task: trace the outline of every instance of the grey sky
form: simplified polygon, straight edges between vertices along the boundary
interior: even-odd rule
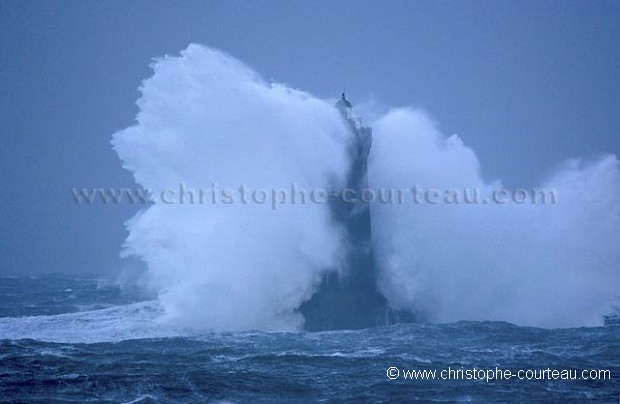
[[[458,133],[480,158],[485,179],[503,179],[508,186],[531,186],[566,158],[620,152],[620,1],[311,1],[227,1],[213,2],[103,1],[4,1],[0,3],[0,52],[1,194],[0,272],[115,270],[123,265],[117,256],[126,233],[122,225],[138,208],[130,206],[77,206],[69,193],[72,187],[133,186],[133,182],[108,144],[112,133],[133,123],[139,82],[150,75],[149,63],[152,57],[176,53],[193,41],[221,49],[245,62],[264,76],[323,97],[337,97],[344,85],[352,102],[370,100],[386,106],[418,106],[430,112],[446,134]]]

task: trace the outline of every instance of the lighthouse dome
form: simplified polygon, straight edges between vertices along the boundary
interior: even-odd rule
[[[335,105],[345,119],[352,119],[352,106],[351,102],[346,99],[345,94],[343,91],[341,98]]]

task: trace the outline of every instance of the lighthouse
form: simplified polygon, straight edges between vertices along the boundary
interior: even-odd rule
[[[350,166],[346,186],[347,190],[357,196],[354,201],[342,197],[342,193],[336,192],[330,203],[333,219],[343,228],[345,235],[345,257],[340,268],[330,268],[324,274],[317,292],[307,301],[302,304],[299,310],[304,316],[306,330],[313,331],[344,329],[358,329],[390,324],[408,320],[410,315],[390,309],[384,296],[377,289],[377,272],[372,245],[371,213],[369,204],[360,198],[364,190],[368,188],[368,158],[372,145],[372,128],[363,126],[362,119],[355,116],[352,104],[343,92],[335,107],[340,113],[349,133],[349,143],[348,147]]]

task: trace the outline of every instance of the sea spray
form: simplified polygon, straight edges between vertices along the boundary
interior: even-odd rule
[[[552,204],[477,203],[461,204],[372,203],[372,246],[377,265],[379,290],[393,309],[410,311],[428,321],[497,320],[544,327],[565,327],[602,324],[603,316],[617,311],[620,280],[620,171],[617,157],[609,155],[587,162],[577,159],[568,161],[539,185],[554,190],[558,199]],[[350,133],[331,102],[326,102],[283,85],[265,83],[257,74],[225,53],[192,44],[180,56],[160,58],[153,63],[154,76],[143,82],[136,125],[114,134],[113,146],[139,184],[155,193],[183,184],[186,189],[200,189],[215,183],[222,189],[248,185],[254,188],[287,189],[293,184],[305,189],[342,189],[348,171],[347,149]],[[304,324],[298,308],[314,294],[323,273],[341,269],[343,234],[326,204],[280,204],[276,210],[269,204],[154,204],[129,221],[125,253],[143,258],[158,287],[166,321],[198,331],[300,329]],[[484,181],[476,154],[456,135],[445,137],[426,114],[410,109],[396,109],[380,115],[374,123],[374,141],[367,166],[371,189],[476,189],[487,202],[494,189],[502,188],[501,181]]]
[[[347,171],[347,132],[338,113],[330,104],[283,85],[266,83],[250,69],[224,53],[197,45],[191,45],[179,55],[156,59],[152,66],[154,74],[142,84],[137,124],[113,135],[113,146],[138,184],[156,193],[181,183],[188,188],[200,188],[215,182],[222,188],[237,188],[245,184],[250,187],[270,189],[288,188],[293,183],[306,189],[338,187]],[[247,204],[219,204],[197,205],[155,203],[129,221],[125,252],[145,260],[158,288],[168,321],[198,331],[243,330],[292,330],[301,328],[304,318],[295,310],[312,295],[323,271],[337,268],[341,243],[339,228],[332,220],[326,204],[284,205],[275,211],[269,205]]]
[[[416,185],[425,189],[479,189],[483,198],[479,204],[423,204],[372,204],[373,243],[380,271],[380,289],[393,307],[423,313],[427,320],[441,322],[465,320],[502,320],[524,325],[550,327],[592,326],[602,324],[604,315],[611,313],[620,304],[620,172],[618,158],[609,154],[592,161],[570,160],[540,184],[540,188],[553,189],[557,194],[557,203],[493,203],[491,191],[501,187],[501,182],[485,182],[480,173],[480,164],[474,152],[456,135],[445,137],[426,114],[408,109],[392,111],[374,123],[375,139],[369,162],[369,179],[372,188],[388,187],[401,188]]]

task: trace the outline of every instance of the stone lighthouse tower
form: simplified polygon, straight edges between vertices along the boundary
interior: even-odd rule
[[[345,232],[346,257],[341,268],[332,268],[325,273],[318,291],[300,307],[300,311],[304,316],[306,329],[311,331],[341,329],[358,329],[400,322],[400,314],[388,308],[386,300],[377,289],[375,263],[372,246],[370,207],[361,197],[363,190],[368,189],[367,161],[372,145],[372,128],[362,126],[362,120],[354,116],[352,104],[343,93],[336,105],[350,132],[349,153],[351,163],[347,180],[346,189],[330,201],[333,219],[340,223]]]

